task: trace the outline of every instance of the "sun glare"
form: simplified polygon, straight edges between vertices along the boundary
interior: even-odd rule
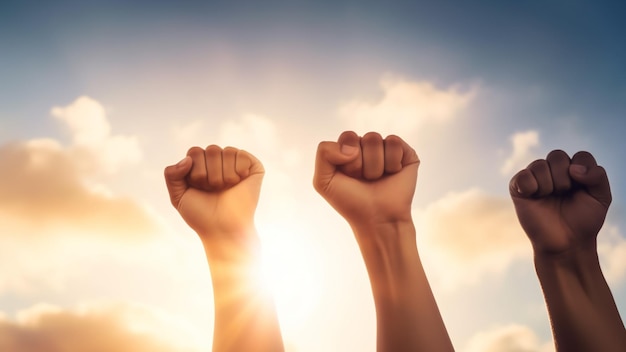
[[[304,324],[319,301],[321,289],[320,285],[321,279],[321,274],[316,256],[315,244],[307,240],[307,236],[300,231],[296,231],[294,226],[269,225],[259,229],[263,242],[263,284],[274,293],[275,302],[282,329],[295,329]]]

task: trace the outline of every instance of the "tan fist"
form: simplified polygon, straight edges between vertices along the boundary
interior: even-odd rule
[[[243,235],[249,228],[253,227],[254,215],[258,201],[264,170],[262,164],[253,156],[245,151],[230,147],[222,149],[215,145],[211,145],[204,149],[194,146],[187,152],[187,157],[177,164],[169,166],[165,169],[165,178],[171,201],[188,225],[193,229],[204,239],[226,235]]]
[[[341,134],[337,142],[321,142],[318,146],[313,184],[316,190],[353,226],[364,224],[386,223],[411,220],[411,204],[415,189],[420,160],[414,150],[399,137],[391,135],[384,139],[378,133],[370,132],[361,137],[350,130]]]

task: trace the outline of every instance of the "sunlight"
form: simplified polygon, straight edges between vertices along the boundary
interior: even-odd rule
[[[280,322],[283,330],[295,329],[304,324],[319,302],[321,289],[320,285],[321,279],[321,272],[317,263],[315,246],[302,231],[296,231],[294,226],[274,224],[260,227],[259,232],[262,236],[263,246],[263,282],[273,292]]]

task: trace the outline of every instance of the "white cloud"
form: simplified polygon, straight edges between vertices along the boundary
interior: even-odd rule
[[[498,327],[486,331],[475,334],[468,342],[463,352],[549,352],[554,351],[554,347],[552,346],[552,342],[541,342],[537,335],[529,328],[525,326],[516,324],[504,326]]]
[[[197,332],[188,323],[161,310],[141,305],[101,303],[93,303],[80,306],[74,309],[66,309],[46,304],[39,304],[18,312],[15,321],[0,317],[0,350],[18,352],[31,352],[47,350],[64,351],[95,351],[106,352],[129,351],[172,352],[176,351],[193,352],[202,350],[203,344]]]
[[[532,245],[518,222],[512,202],[508,197],[490,195],[479,189],[474,188],[458,193],[452,192],[422,209],[414,210],[422,257],[433,274],[433,280],[446,289],[454,289],[463,284],[473,284],[486,275],[500,274],[505,272],[511,264],[518,260],[530,260],[532,256]],[[626,277],[626,240],[617,227],[606,223],[598,238],[598,250],[604,274],[609,284],[617,284]]]
[[[626,240],[620,232],[619,227],[608,224],[605,224],[598,237],[598,252],[602,266],[604,276],[609,284],[616,284],[622,281],[626,276]]]
[[[83,267],[65,260],[57,250],[56,246],[51,246],[47,243],[41,243],[25,240],[31,238],[30,234],[19,231],[7,226],[4,218],[0,218],[3,225],[0,230],[3,234],[2,245],[0,249],[0,286],[0,295],[6,292],[27,296],[34,294],[38,290],[42,288],[52,292],[59,292],[63,290],[68,279],[76,275],[87,274],[83,272]],[[18,238],[9,238],[5,235],[11,235]]]
[[[184,124],[178,124],[172,127],[173,138],[183,147],[184,151],[195,145],[203,148],[210,144],[215,144],[223,148],[229,146],[248,151],[257,157],[265,165],[279,164],[285,167],[295,167],[301,163],[301,153],[297,148],[286,146],[281,142],[281,132],[275,121],[262,114],[243,114],[240,118],[224,120],[219,125],[210,127],[201,120],[194,120]]]
[[[346,123],[349,128],[361,133],[373,130],[385,135],[392,134],[400,134],[404,136],[414,132],[418,127],[430,122],[437,123],[447,122],[458,117],[477,95],[478,87],[474,86],[464,92],[456,85],[443,90],[436,87],[431,83],[426,81],[414,82],[391,76],[386,76],[380,82],[383,92],[383,97],[378,101],[374,102],[357,99],[346,102],[339,109],[339,115]]]
[[[418,228],[418,238],[425,262],[431,264],[434,277],[444,288],[453,289],[459,285],[475,283],[486,274],[498,274],[504,272],[512,262],[521,258],[530,258],[531,248],[518,222],[510,198],[489,195],[478,189],[472,189],[459,193],[450,193],[421,210],[414,211]]]
[[[50,112],[54,117],[66,124],[70,131],[72,138],[72,144],[70,149],[86,166],[110,173],[116,172],[123,164],[138,162],[141,158],[142,153],[136,136],[112,135],[110,125],[104,107],[98,101],[86,96],[81,96],[65,107],[53,107]]]
[[[275,123],[268,118],[261,115],[253,114],[246,114],[239,120],[228,120],[222,123],[219,130],[218,142],[224,146],[229,145],[236,146],[243,149],[249,148],[253,151],[261,150],[264,151],[273,149],[277,143],[277,129]]]
[[[86,176],[76,164],[76,160],[54,140],[43,139],[0,146],[0,218],[8,219],[0,225],[1,233],[0,237],[12,236],[10,224],[30,234],[30,238],[47,235],[51,229],[83,234],[87,233],[116,238],[149,234],[154,232],[157,228],[155,221],[147,212],[145,208],[130,198],[113,196],[102,191],[95,191],[86,185]]]
[[[57,140],[45,138],[13,143],[0,146],[0,218],[7,218],[13,228],[7,229],[7,222],[0,224],[3,236],[12,236],[11,231],[17,229],[35,236],[44,234],[50,229],[65,230],[69,232],[97,233],[115,237],[149,233],[156,230],[155,222],[144,207],[130,198],[115,196],[103,185],[93,186],[93,176],[101,172],[113,172],[125,163],[137,161],[141,154],[136,137],[112,135],[110,124],[100,103],[88,97],[82,96],[66,107],[55,107],[51,109],[52,115],[68,126],[72,137],[71,145],[65,147]]]
[[[199,138],[202,131],[205,127],[205,124],[203,120],[198,119],[193,121],[182,124],[178,123],[171,127],[173,138],[176,142],[181,144],[187,147],[191,147],[188,144],[192,143]]]
[[[30,292],[39,288],[61,291],[68,279],[81,274],[82,266],[76,264],[76,260],[90,251],[82,244],[92,242],[95,247],[103,241],[115,245],[143,242],[162,232],[162,225],[147,207],[130,197],[116,195],[104,185],[93,186],[94,178],[103,171],[111,171],[136,158],[139,148],[134,137],[127,140],[135,140],[123,151],[116,149],[126,143],[117,143],[116,136],[111,136],[109,124],[104,115],[104,109],[93,99],[82,97],[65,108],[53,108],[53,114],[69,126],[72,133],[72,143],[66,147],[55,139],[45,138],[14,142],[0,146],[0,238],[3,244],[0,249],[0,292],[10,291],[22,293]],[[129,155],[121,157],[127,150]]]
[[[539,134],[536,130],[529,130],[527,131],[514,133],[510,138],[511,143],[513,148],[511,153],[504,162],[500,170],[503,175],[508,175],[513,173],[520,169],[524,168],[533,160],[537,158],[534,155],[533,150],[540,145]]]

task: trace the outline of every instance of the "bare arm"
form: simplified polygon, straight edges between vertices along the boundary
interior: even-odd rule
[[[361,251],[369,276],[376,308],[377,322],[377,350],[381,352],[424,351],[454,351],[421,263],[416,244],[416,234],[411,215],[411,204],[416,182],[419,160],[413,149],[397,136],[390,136],[383,140],[378,133],[369,133],[361,138],[353,132],[344,132],[337,142],[321,142],[318,148],[314,181],[315,188],[348,222],[353,230]]]
[[[190,149],[182,161],[165,169],[165,178],[172,203],[190,227],[198,233],[204,247],[210,269],[213,286],[215,309],[215,328],[213,338],[213,352],[233,351],[272,352],[284,350],[279,326],[271,295],[259,285],[260,248],[254,225],[254,214],[258,200],[264,170],[260,162],[248,152],[229,147],[222,149],[213,145],[203,149],[196,147]]]
[[[536,271],[541,284],[551,321],[557,351],[607,351],[626,351],[626,333],[610,290],[600,268],[596,243],[597,235],[603,224],[612,199],[607,176],[605,170],[597,164],[592,155],[586,152],[579,152],[570,159],[565,152],[557,150],[550,153],[545,160],[537,160],[514,176],[510,184],[510,192],[521,224],[533,244]]]

